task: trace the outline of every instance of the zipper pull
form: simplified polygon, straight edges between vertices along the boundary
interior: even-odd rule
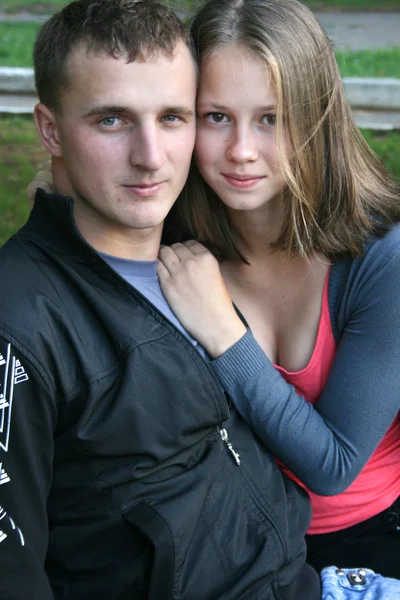
[[[235,451],[229,439],[229,437],[226,429],[219,428],[219,432],[222,440],[226,445],[237,465],[238,466],[242,465],[241,464],[240,455]]]

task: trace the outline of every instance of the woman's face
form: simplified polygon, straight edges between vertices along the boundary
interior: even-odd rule
[[[195,150],[196,161],[201,172],[206,181],[228,207],[234,210],[249,211],[263,211],[277,204],[270,201],[280,197],[285,185],[283,176],[277,160],[275,119],[276,111],[276,96],[266,65],[240,46],[231,44],[223,47],[202,64],[197,107],[198,122]]]

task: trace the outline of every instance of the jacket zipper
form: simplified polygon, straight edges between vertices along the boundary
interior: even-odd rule
[[[240,455],[234,449],[231,443],[226,429],[219,426],[218,425],[217,429],[223,442],[224,442],[228,449],[233,459],[238,467],[241,465]]]

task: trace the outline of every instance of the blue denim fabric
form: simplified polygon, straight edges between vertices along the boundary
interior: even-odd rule
[[[400,600],[400,580],[388,578],[382,576],[369,569],[355,568],[339,569],[333,566],[322,570],[321,574],[322,588],[322,600]]]

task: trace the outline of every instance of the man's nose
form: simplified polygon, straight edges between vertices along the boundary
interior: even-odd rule
[[[158,128],[156,124],[143,124],[138,127],[132,137],[131,143],[132,145],[130,157],[130,161],[133,166],[151,171],[156,171],[161,168],[165,161],[166,155],[164,145],[164,141],[162,133]]]

